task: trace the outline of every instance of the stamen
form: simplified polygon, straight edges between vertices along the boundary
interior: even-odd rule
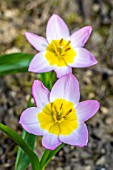
[[[66,45],[63,47],[65,48],[70,45],[71,41],[68,41]]]
[[[62,55],[67,51],[71,49],[69,45],[70,45],[71,41],[68,41],[66,45],[63,47],[62,51]]]
[[[53,106],[53,101],[51,104],[51,110]]]
[[[60,111],[62,109],[63,103],[62,103],[60,107]]]
[[[55,110],[58,115],[58,112],[55,105],[54,106]]]
[[[65,48],[65,52],[71,49],[70,47],[66,49]]]
[[[66,112],[64,117],[65,117],[70,113],[72,112],[72,108],[70,109]]]
[[[57,117],[56,119],[56,115],[53,109],[54,103],[52,101],[51,106],[51,114],[53,119],[55,123],[58,122]]]
[[[54,41],[52,41],[51,45],[52,45],[57,56],[59,56],[61,52],[59,47],[57,43]]]
[[[52,118],[54,116],[53,111],[53,101],[51,104],[51,112]]]
[[[59,43],[60,46],[63,40],[62,38]]]

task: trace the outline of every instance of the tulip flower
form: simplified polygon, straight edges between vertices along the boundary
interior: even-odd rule
[[[94,56],[89,51],[84,48],[83,47],[87,41],[90,35],[92,30],[91,26],[86,26],[76,31],[71,35],[70,34],[69,30],[66,24],[63,20],[62,18],[55,14],[53,14],[50,18],[47,24],[46,33],[46,35],[47,39],[29,32],[25,33],[27,39],[31,45],[39,51],[39,53],[34,56],[29,66],[29,71],[32,72],[38,73],[47,72],[53,70],[56,72],[58,78],[66,74],[71,73],[72,73],[72,67],[76,68],[87,67],[91,66],[96,64],[97,62]]]
[[[58,79],[57,81],[52,88],[51,92],[43,85],[41,81],[37,80],[34,81],[32,88],[32,94],[36,104],[36,107],[32,107],[28,108],[24,111],[23,112],[20,118],[20,122],[19,122],[26,131],[30,133],[35,135],[42,136],[42,145],[46,148],[52,150],[53,150],[59,146],[62,142],[68,144],[81,147],[86,146],[88,141],[88,131],[85,123],[84,122],[91,118],[94,114],[95,115],[98,110],[100,105],[98,101],[94,100],[87,100],[79,103],[80,97],[79,85],[78,81],[75,76],[71,74],[67,74]]]

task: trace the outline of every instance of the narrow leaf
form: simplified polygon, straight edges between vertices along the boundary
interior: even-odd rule
[[[27,154],[19,147],[18,146],[17,158],[16,156],[15,170],[26,170],[26,169],[28,166],[30,162],[30,160]],[[34,147],[36,136],[32,134],[30,134],[24,130],[22,132],[22,137],[27,144],[29,145],[32,150],[34,150]],[[28,101],[27,107],[28,107],[32,106],[31,101],[31,96]]]
[[[28,166],[30,162],[30,160],[28,156],[27,154],[26,156],[26,154],[19,146],[16,159],[15,170],[26,170],[26,169]],[[34,149],[34,145],[36,137],[35,135],[31,134],[30,134],[24,130],[23,129],[22,136],[22,137],[30,147],[33,151]]]
[[[46,72],[48,73],[43,73],[38,75],[39,78],[46,87],[47,87],[50,91],[55,81],[56,77],[54,72]]]
[[[54,150],[45,150],[43,155],[40,161],[41,170],[43,170],[50,161],[55,154],[64,146],[64,143],[61,144],[61,145]]]
[[[9,74],[24,72],[27,72],[28,71],[28,67],[31,60],[33,56],[32,54],[20,53],[14,53],[12,54],[8,54],[1,56],[0,57],[0,76],[3,76]]]
[[[7,126],[6,126],[1,123],[0,124],[0,130],[1,130],[5,133],[18,144],[29,157],[32,165],[32,170],[40,170],[40,165],[39,160],[37,156],[31,149],[27,143],[19,136],[21,135],[19,135],[13,130]]]

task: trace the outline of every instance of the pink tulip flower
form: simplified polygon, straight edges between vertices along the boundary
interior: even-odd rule
[[[53,70],[56,72],[58,78],[66,74],[71,73],[72,73],[72,67],[77,68],[88,67],[96,64],[97,62],[94,56],[89,51],[84,48],[83,47],[87,41],[90,35],[92,30],[91,26],[86,26],[82,28],[75,32],[71,35],[67,26],[63,19],[58,16],[59,15],[53,14],[50,18],[47,24],[46,33],[46,35],[47,39],[44,38],[35,34],[27,32],[25,34],[27,39],[32,46],[36,48],[39,52],[39,53],[34,56],[29,66],[29,71],[32,72],[38,73],[47,72]]]
[[[32,94],[34,99],[36,103],[36,107],[32,107],[28,108],[24,111],[23,112],[20,118],[20,122],[19,122],[26,131],[30,133],[35,135],[42,136],[42,145],[46,148],[52,150],[53,150],[59,146],[62,142],[68,144],[81,147],[86,146],[88,141],[88,131],[85,123],[84,122],[91,118],[94,114],[95,115],[98,110],[100,105],[98,101],[94,100],[87,100],[79,103],[80,97],[79,84],[75,76],[71,74],[67,74],[58,79],[57,81],[52,88],[51,93],[39,80],[35,80],[32,87]]]

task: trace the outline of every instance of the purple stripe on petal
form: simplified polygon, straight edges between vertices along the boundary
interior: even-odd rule
[[[96,113],[98,110],[100,106],[100,103],[98,101],[94,100],[88,100],[81,102],[78,104],[76,108],[77,112],[78,120],[81,121],[85,122],[86,121],[96,114]]]

